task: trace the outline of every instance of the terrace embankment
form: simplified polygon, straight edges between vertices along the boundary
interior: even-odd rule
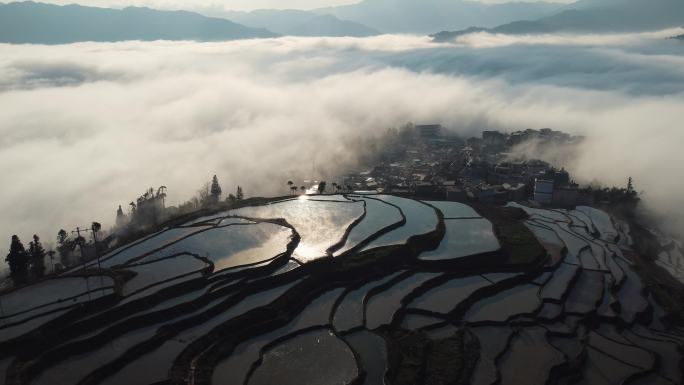
[[[194,216],[111,253],[102,260],[109,269],[140,272],[106,301],[91,301],[70,309],[41,313],[26,327],[0,325],[0,360],[7,363],[5,383],[15,385],[203,384],[226,385],[261,384],[273,377],[289,376],[290,383],[312,383],[323,378],[346,385],[387,384],[521,384],[520,362],[529,362],[530,375],[523,379],[534,385],[610,376],[609,383],[623,383],[646,377],[680,384],[682,331],[662,323],[663,310],[652,298],[653,290],[637,273],[640,263],[614,235],[619,233],[603,213],[592,210],[544,210],[519,205],[515,207],[469,206],[454,202],[425,202],[388,195],[366,196],[351,194],[297,198]],[[325,374],[311,374],[318,355],[327,353]],[[603,374],[595,371],[598,366],[610,369]],[[632,352],[620,358],[620,350]]]

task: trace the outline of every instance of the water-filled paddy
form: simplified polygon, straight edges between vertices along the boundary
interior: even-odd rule
[[[328,248],[341,241],[348,226],[364,214],[363,202],[340,201],[318,201],[311,199],[296,199],[264,206],[248,207],[231,211],[231,214],[259,218],[284,219],[295,228],[301,237],[301,241],[294,253],[294,257],[304,262],[326,256]]]
[[[442,260],[455,259],[473,255],[495,251],[499,249],[500,245],[493,231],[492,224],[486,219],[452,219],[445,220],[446,230],[446,234],[440,245],[436,250],[426,252],[420,255],[420,259],[425,260]]]
[[[354,355],[349,346],[327,329],[323,329],[305,333],[284,341],[266,351],[261,364],[249,379],[247,384],[256,385],[272,385],[274,379],[278,379],[278,383],[284,385],[298,385],[303,383],[314,385],[343,384],[350,384],[358,377],[359,372]]]
[[[363,249],[367,250],[376,247],[398,244],[405,244],[410,237],[428,233],[435,230],[438,223],[438,218],[434,208],[421,202],[399,197],[383,195],[379,195],[374,197],[396,206],[400,209],[406,218],[406,224],[403,226],[386,234],[372,242]]]
[[[492,285],[489,281],[478,275],[473,276],[454,278],[434,288],[420,296],[410,303],[408,307],[425,310],[437,313],[448,313],[453,310],[457,305],[470,296],[477,290]]]
[[[478,213],[471,207],[465,204],[457,202],[441,201],[424,201],[428,204],[435,207],[441,211],[445,218],[481,218],[481,215]]]

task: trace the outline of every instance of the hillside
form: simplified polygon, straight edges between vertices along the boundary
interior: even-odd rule
[[[372,36],[381,33],[374,29],[358,23],[340,19],[331,15],[322,15],[312,12],[297,10],[257,10],[250,12],[226,12],[220,14],[228,19],[255,28],[266,28],[274,32],[282,35],[303,36],[350,36],[359,37]]]
[[[656,0],[647,2],[640,0],[616,0],[604,3],[592,1],[579,2],[568,7],[557,14],[535,20],[522,20],[500,25],[494,28],[483,28],[459,30],[454,32],[446,31],[434,35],[435,41],[449,41],[461,35],[475,31],[487,31],[493,33],[514,34],[565,33],[637,32],[679,26],[684,25],[684,2],[672,0]]]
[[[238,39],[272,37],[277,35],[267,30],[251,28],[222,19],[205,17],[196,13],[181,11],[160,11],[147,8],[129,7],[121,10],[73,5],[61,6],[31,2],[0,4],[0,42],[11,43],[58,44],[88,41],[106,42],[132,40],[178,40],[217,41]]]
[[[63,274],[0,294],[3,307],[0,329],[0,376],[6,384],[187,383],[218,384],[285,384],[361,384],[363,379],[375,384],[478,384],[499,378],[502,384],[572,383],[580,372],[586,383],[623,383],[625,377],[651,376],[663,383],[681,383],[681,329],[667,324],[666,310],[654,298],[668,287],[643,280],[637,273],[649,268],[630,247],[630,227],[597,209],[581,206],[571,210],[538,209],[513,203],[505,207],[442,201],[424,201],[388,195],[304,195],[261,205],[217,208],[133,242]],[[681,247],[672,247],[669,256],[678,265],[682,258]],[[680,291],[673,299],[681,303],[681,284],[673,283]]]

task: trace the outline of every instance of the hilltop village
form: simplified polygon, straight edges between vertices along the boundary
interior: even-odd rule
[[[377,164],[361,171],[343,176],[342,187],[347,190],[370,190],[402,195],[465,202],[478,202],[486,204],[505,204],[511,201],[533,200],[542,205],[558,207],[570,207],[578,205],[592,205],[597,200],[617,201],[635,199],[636,195],[630,180],[624,189],[598,189],[579,186],[564,168],[559,169],[546,162],[523,153],[521,149],[530,147],[543,148],[549,146],[569,148],[580,143],[584,138],[545,128],[540,130],[531,129],[507,133],[495,131],[484,131],[481,136],[465,139],[449,135],[441,125],[410,125],[398,130],[390,130],[387,134],[387,150],[378,157]]]

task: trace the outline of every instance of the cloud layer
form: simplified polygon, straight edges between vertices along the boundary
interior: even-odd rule
[[[594,47],[617,46],[621,47],[636,46],[652,43],[655,39],[663,39],[684,34],[684,28],[673,28],[665,30],[649,32],[612,34],[553,34],[531,35],[512,35],[483,32],[479,32],[462,35],[454,39],[454,43],[475,47],[498,47],[514,45],[553,45]]]
[[[124,205],[150,186],[168,185],[171,205],[187,199],[214,174],[218,175],[227,193],[240,183],[248,195],[285,193],[284,181],[301,176],[328,177],[356,163],[358,140],[407,122],[438,122],[464,134],[475,134],[484,129],[518,129],[547,127],[588,136],[587,145],[568,166],[580,180],[622,184],[632,175],[639,189],[647,190],[649,205],[670,215],[672,222],[684,218],[684,201],[679,166],[684,163],[684,132],[681,128],[681,112],[684,107],[684,46],[656,35],[627,44],[580,45],[559,40],[551,44],[534,36],[525,44],[484,45],[479,43],[434,44],[422,37],[386,36],[364,39],[342,38],[288,38],[217,43],[165,42],[86,43],[63,46],[0,46],[0,174],[4,178],[0,195],[0,255],[5,255],[11,233],[27,241],[34,232],[50,240],[59,228],[73,228],[97,220],[111,225],[117,205]]]

